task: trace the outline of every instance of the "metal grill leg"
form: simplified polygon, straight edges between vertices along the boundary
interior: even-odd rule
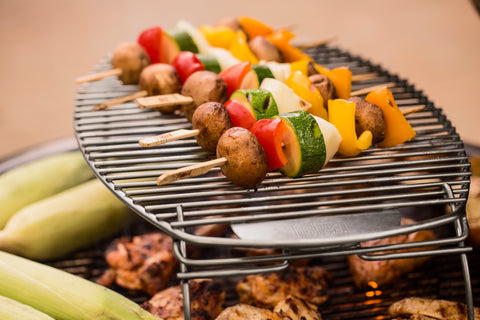
[[[183,303],[184,319],[186,320],[190,320],[191,318],[191,308],[190,295],[189,284],[188,279],[184,279],[182,280],[181,281],[181,286],[183,298]],[[184,241],[180,241],[180,245],[181,251],[184,256],[186,255],[186,245]],[[187,267],[185,263],[180,262],[180,272],[182,273],[186,273],[187,271]]]
[[[461,257],[462,268],[464,280],[466,296],[466,302],[467,306],[468,318],[470,320],[474,320],[475,315],[474,314],[473,292],[472,291],[470,274],[468,265],[467,256],[466,254],[461,254],[460,259]]]
[[[471,280],[468,263],[467,255],[464,253],[460,255],[460,256],[464,281],[466,298],[467,309],[468,319],[470,320],[474,320],[475,315],[474,314],[473,292],[472,291]],[[457,230],[458,235],[462,232],[462,225],[468,229],[468,222],[466,217],[464,216],[461,223],[458,219],[456,222]],[[460,244],[460,246],[464,247],[464,243],[463,240]]]
[[[183,298],[183,304],[184,320],[191,320],[191,308],[190,295],[189,284],[188,279],[181,279],[181,287]],[[183,257],[187,257],[187,252],[186,245],[185,241],[181,240],[174,240],[174,243],[179,243],[180,252]],[[177,206],[177,216],[179,221],[183,221],[183,206]],[[187,272],[187,265],[179,259],[180,265],[180,272],[183,274]]]

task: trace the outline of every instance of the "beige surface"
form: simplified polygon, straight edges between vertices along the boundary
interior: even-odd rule
[[[228,15],[253,15],[275,26],[294,25],[299,40],[315,40],[336,37],[335,45],[380,64],[390,71],[408,79],[426,94],[436,105],[444,110],[465,141],[480,144],[479,116],[480,112],[480,91],[478,75],[480,68],[480,17],[469,0],[410,0],[392,1],[378,0],[356,1],[351,0],[333,1],[284,1],[274,0],[264,1],[244,0],[236,2],[205,0],[185,1],[131,1],[111,0],[97,1],[41,0],[1,0],[0,5],[0,71],[0,158],[47,141],[73,135],[72,114],[76,86],[73,79],[89,72],[98,61],[122,42],[135,40],[139,31],[152,25],[172,26],[180,19],[185,19],[195,25],[212,24],[220,17]]]

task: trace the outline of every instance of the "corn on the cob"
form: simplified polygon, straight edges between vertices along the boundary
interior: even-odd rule
[[[54,320],[53,318],[29,306],[12,299],[0,295],[0,319],[9,320]]]
[[[4,227],[10,217],[18,210],[27,205],[71,187],[90,179],[94,176],[92,171],[79,151],[74,151],[48,156],[23,165],[13,169],[5,173],[0,176],[0,230]]]
[[[121,231],[135,215],[128,207],[115,196],[96,178],[28,206],[17,212],[8,222],[4,229],[0,231],[0,250],[5,251],[36,260],[42,260],[58,258]]]
[[[58,320],[75,320],[79,319],[112,320],[155,320],[159,319],[142,308],[134,302],[114,291],[90,281],[58,269],[4,252],[0,251],[0,294],[9,298],[30,306]]]

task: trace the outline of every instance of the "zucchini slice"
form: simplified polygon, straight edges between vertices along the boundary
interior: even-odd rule
[[[189,51],[195,53],[199,53],[199,50],[197,46],[190,35],[184,30],[177,27],[176,27],[167,31],[168,35],[175,40],[179,48],[179,51]]]
[[[252,110],[256,120],[265,119],[271,118],[278,115],[279,113],[277,105],[272,95],[269,91],[262,89],[250,89],[246,90],[238,90],[233,93],[230,99],[238,101],[249,109]]]
[[[214,56],[210,54],[196,54],[197,57],[202,63],[205,67],[205,70],[214,72],[215,73],[219,74],[221,71],[221,67],[219,62],[217,58]]]
[[[274,78],[274,76],[272,72],[268,66],[260,64],[256,65],[252,65],[252,69],[254,70],[257,75],[259,84],[261,84],[264,79],[267,78]]]
[[[284,153],[287,159],[286,165],[279,169],[283,174],[293,178],[302,176],[308,174],[315,173],[322,169],[326,161],[326,144],[321,130],[314,116],[305,111],[301,110],[278,115],[287,126],[288,130],[285,134],[282,140],[284,144]]]

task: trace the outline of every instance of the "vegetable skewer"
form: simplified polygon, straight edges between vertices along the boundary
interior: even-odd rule
[[[342,138],[338,152],[345,156],[354,156],[374,144],[383,147],[385,139],[397,142],[385,142],[389,144],[402,143],[412,138],[415,133],[404,117],[404,114],[418,111],[423,108],[413,107],[401,111],[397,108],[395,112],[388,110],[388,114],[384,117],[384,112],[381,107],[357,97],[346,100],[341,99],[329,100],[330,110],[329,121],[340,131]],[[222,133],[234,125],[242,125],[241,121],[234,120],[238,113],[225,111],[224,107],[220,104],[216,104],[216,110],[224,110],[219,114],[215,111],[214,104],[208,103],[201,106],[194,112],[192,126],[193,130],[180,130],[157,136],[142,139],[138,142],[143,146],[150,147],[179,139],[194,136],[201,147],[208,151],[213,152],[217,142]],[[368,97],[375,100],[377,104],[395,104],[393,97],[388,88],[384,87],[371,92]],[[255,133],[255,126],[264,121],[268,121],[272,115],[266,116],[260,114],[259,119],[254,118],[254,124],[249,124],[244,127]],[[263,143],[260,136],[256,135],[265,150],[282,147],[279,141],[272,143]],[[274,140],[273,136],[282,136],[284,130],[271,127],[269,135],[272,135],[270,141]],[[277,150],[277,156],[269,157],[269,170],[274,169],[270,159],[279,162],[278,158],[282,158]],[[252,106],[247,101],[246,105],[239,104],[235,107],[251,110],[254,114]],[[257,104],[264,106],[264,101],[256,99]],[[242,123],[250,123],[248,120]]]
[[[276,86],[277,100],[266,89],[237,90],[225,104],[231,119],[234,126],[240,126],[248,129],[258,120],[265,118],[270,118],[278,114],[301,109],[308,110],[308,104],[304,104],[304,101],[283,86]],[[191,137],[195,137],[203,130],[210,127],[210,123],[205,120],[199,121],[194,121],[196,110],[192,116],[192,130],[183,129],[159,135],[144,138],[139,140],[139,144],[145,147],[152,147],[176,140]],[[165,103],[163,99],[169,101],[173,104],[177,103],[182,105],[181,99],[185,99],[185,103],[190,103],[193,101],[187,97],[164,95],[166,96],[150,97],[136,100],[140,104],[150,105],[154,107],[159,106]],[[212,140],[205,137],[196,138],[200,145],[206,140]],[[203,107],[198,114],[213,112],[215,111],[207,111],[208,107]],[[278,106],[276,101],[283,100],[280,105],[283,109]],[[293,104],[284,102],[293,100],[297,102]],[[209,122],[217,117],[209,117]],[[207,148],[206,150],[213,152],[213,148]],[[406,112],[419,111],[418,110],[406,110]],[[222,119],[217,121],[225,121],[225,115]],[[280,92],[283,90],[287,91],[284,93]],[[287,95],[291,96],[289,99]],[[231,126],[230,124],[227,129]]]
[[[255,134],[245,128],[233,127],[227,130],[221,135],[216,148],[217,159],[167,172],[161,175],[157,180],[157,185],[161,185],[186,178],[204,174],[213,168],[219,166],[222,172],[232,183],[245,188],[253,188],[263,180],[268,170],[279,169],[286,175],[292,178],[319,171],[334,156],[338,149],[341,140],[341,136],[335,127],[323,119],[314,116],[304,111],[300,111],[283,114],[273,119],[263,119],[267,121],[276,121],[283,124],[286,128],[278,135],[271,135],[272,130],[261,128],[254,130]],[[280,161],[281,165],[277,167],[268,163],[269,159],[278,158],[279,153],[283,153],[286,161]]]
[[[224,48],[220,48],[212,46],[211,37],[207,39],[206,32],[201,32],[185,21],[179,21],[175,27],[168,31],[164,31],[161,27],[152,27],[141,32],[136,43],[123,44],[115,50],[112,60],[115,69],[95,75],[91,75],[78,78],[76,82],[81,83],[100,79],[104,76],[118,75],[125,84],[136,83],[140,73],[145,66],[144,64],[138,65],[138,56],[131,54],[135,51],[141,51],[143,57],[148,56],[149,60],[146,64],[167,63],[172,63],[178,54],[183,50],[189,50],[190,53],[199,52],[204,56],[210,56],[214,58],[205,59],[211,61],[216,60],[214,64],[218,72],[242,61],[251,61],[247,59],[241,59],[244,55],[236,57],[230,53]],[[250,17],[239,17],[237,23],[236,32],[240,34],[244,34],[251,40],[273,34],[272,28],[260,21]],[[112,100],[95,107],[95,109],[102,109],[120,103],[130,101],[139,96],[147,96],[143,90],[141,92],[121,98]],[[281,37],[287,36],[287,40],[295,36],[287,32],[280,32]],[[289,43],[282,40],[282,46],[288,46],[290,51],[295,49]],[[298,55],[299,58],[307,58],[311,60],[307,55]],[[117,67],[114,63],[116,60],[122,63]],[[134,72],[130,70],[134,65],[137,65]],[[182,74],[179,72],[182,82],[185,80]],[[126,76],[135,72],[135,76]],[[247,47],[242,49],[249,50]],[[323,71],[327,69],[322,67]]]

